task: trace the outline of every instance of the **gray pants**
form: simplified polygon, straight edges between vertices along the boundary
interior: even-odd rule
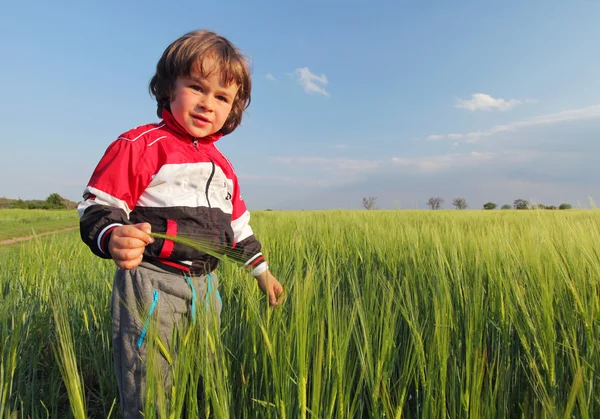
[[[143,262],[138,268],[127,271],[118,269],[114,279],[111,307],[113,326],[112,336],[114,361],[120,396],[120,404],[125,418],[140,418],[145,397],[147,331],[151,320],[155,322],[160,339],[167,349],[171,351],[174,328],[188,323],[192,313],[192,304],[199,311],[212,297],[219,319],[222,305],[218,290],[218,279],[214,273],[199,277],[185,277],[181,274],[174,274]],[[165,376],[165,383],[171,382],[169,376],[171,369],[166,359],[159,357],[157,366]]]

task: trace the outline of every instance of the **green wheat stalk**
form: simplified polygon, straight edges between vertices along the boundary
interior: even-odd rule
[[[161,233],[152,232],[148,234],[154,238],[169,240],[189,247],[214,257],[225,262],[232,262],[240,265],[244,265],[234,257],[239,254],[236,250],[223,247],[222,249],[215,249],[214,243],[200,235],[181,235],[176,237]]]

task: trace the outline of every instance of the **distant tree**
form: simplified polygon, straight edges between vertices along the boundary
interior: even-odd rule
[[[512,209],[512,206],[508,204],[503,204],[505,205],[502,205],[501,209],[504,210],[508,210]]]
[[[376,209],[375,204],[376,199],[377,201],[377,197],[370,196],[368,197],[363,197],[362,199],[362,203],[363,207],[367,210],[372,210]]]
[[[535,209],[543,210],[547,208],[546,207],[544,204],[535,204],[530,208]]]
[[[495,210],[493,209],[497,208],[497,204],[496,204],[492,202],[487,202],[487,203],[483,205],[483,209],[486,210]]]
[[[64,200],[58,193],[51,193],[46,200],[46,204],[47,208],[52,209],[65,209],[66,207]]]
[[[529,209],[530,207],[530,205],[528,201],[522,199],[518,199],[513,202],[513,206],[516,210],[520,210]]]
[[[46,201],[36,200],[27,200],[27,208],[30,209],[49,209],[49,207]]]
[[[559,209],[561,210],[565,210],[572,209],[572,206],[570,204],[566,203],[562,203],[561,205],[560,203]]]
[[[19,199],[13,202],[11,206],[11,208],[18,209],[27,209],[28,207],[28,206],[27,202],[26,202],[20,198]]]
[[[550,205],[545,207],[547,208],[545,209],[551,210],[555,210],[558,208],[554,205]]]
[[[441,207],[444,201],[444,199],[440,197],[432,197],[428,200],[427,204],[431,210],[437,210],[441,209]]]
[[[454,207],[458,210],[463,210],[467,208],[468,206],[467,202],[465,198],[455,198],[452,203]]]

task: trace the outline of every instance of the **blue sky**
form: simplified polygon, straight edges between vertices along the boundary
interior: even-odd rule
[[[567,202],[588,207],[590,198],[600,199],[600,53],[600,1],[357,1],[223,2],[159,2],[15,2],[3,5],[0,15],[0,76],[3,98],[0,104],[2,135],[0,142],[0,197],[43,199],[53,192],[78,201],[92,171],[109,143],[132,127],[156,121],[155,105],[146,88],[162,51],[174,38],[197,28],[213,29],[239,46],[252,59],[253,87],[252,103],[240,127],[217,144],[235,166],[249,208],[297,209],[360,208],[362,196],[376,195],[379,208],[425,208],[428,197],[442,196],[448,209],[454,197],[465,197],[472,209],[488,201],[504,204],[520,198],[548,204]]]

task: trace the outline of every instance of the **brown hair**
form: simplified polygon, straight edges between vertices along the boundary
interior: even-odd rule
[[[233,83],[240,87],[233,102],[231,111],[220,132],[224,135],[231,133],[240,125],[243,112],[249,106],[251,99],[251,80],[248,59],[227,39],[211,31],[205,30],[197,30],[183,35],[168,46],[157,63],[155,75],[151,79],[149,86],[150,93],[157,99],[157,115],[161,118],[163,109],[170,110],[170,102],[173,98],[173,93],[177,77],[188,76],[194,68],[198,70],[202,77],[207,77],[206,70],[203,65],[204,59],[208,57],[213,59],[220,74],[222,84],[227,86]]]

